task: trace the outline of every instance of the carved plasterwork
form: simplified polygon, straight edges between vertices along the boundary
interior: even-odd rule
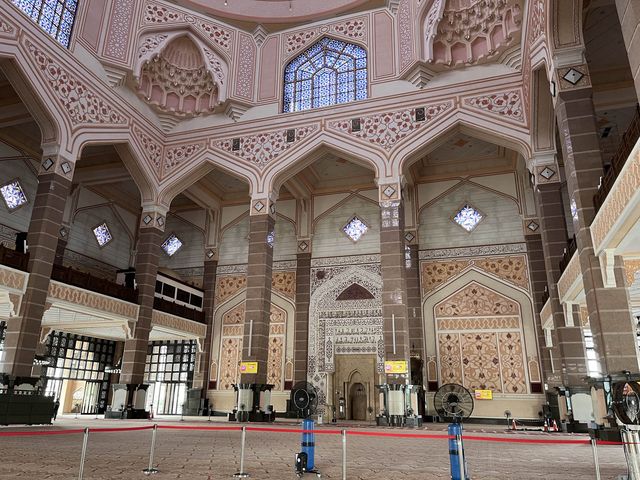
[[[441,258],[478,257],[492,255],[500,255],[522,253],[526,252],[526,243],[512,243],[510,244],[504,244],[483,246],[465,247],[460,247],[441,249],[423,250],[419,252],[419,256],[420,260],[425,260]]]
[[[631,286],[635,281],[635,276],[636,272],[640,271],[640,259],[625,259],[624,262],[625,275],[627,284],[627,286]]]
[[[423,24],[423,35],[427,56],[426,60],[432,63],[449,66],[466,65],[481,62],[501,54],[509,47],[519,42],[522,19],[523,2],[519,0],[511,0],[489,1],[481,0],[462,2],[454,2],[450,0],[445,3],[439,1],[433,2]]]
[[[400,4],[398,6],[397,17],[399,36],[399,44],[400,68],[403,69],[408,66],[413,62],[414,58],[413,54],[414,50],[414,41],[412,27],[413,21],[411,13],[411,5],[410,0],[400,0]]]
[[[27,41],[27,46],[34,59],[39,72],[53,92],[56,98],[60,103],[74,126],[82,125],[105,124],[125,125],[129,122],[126,117],[120,114],[112,104],[104,99],[88,84],[72,73],[32,43]]]
[[[156,172],[160,173],[162,160],[163,148],[161,144],[155,140],[136,125],[133,126],[134,137],[139,141],[142,148],[142,151],[150,165],[154,168]]]
[[[312,135],[320,129],[319,125],[310,125],[302,127],[295,128],[295,141],[287,142],[287,130],[285,129],[260,133],[241,137],[239,149],[233,150],[233,139],[231,138],[214,142],[214,146],[256,166],[262,170],[279,156],[294,146],[298,146]]]
[[[591,82],[588,67],[586,64],[560,68],[556,70],[556,74],[558,82],[559,90],[562,91],[575,89],[589,87],[591,86]],[[570,81],[566,78],[572,73],[575,74],[577,81]]]
[[[116,298],[107,296],[55,281],[51,281],[49,286],[48,297],[53,303],[61,302],[65,302],[87,308],[98,310],[103,313],[107,313],[132,319],[137,320],[139,306],[138,305],[120,300]]]
[[[487,258],[473,258],[445,261],[425,261],[421,263],[421,281],[422,291],[424,296],[471,268],[476,268],[494,275],[507,282],[527,290],[529,289],[529,282],[527,261],[524,255],[512,255],[510,256],[498,256]]]
[[[286,297],[291,299],[295,299],[296,285],[296,279],[295,272],[289,271],[283,271],[279,272],[274,272],[272,280],[272,289],[280,293]]]
[[[384,349],[382,313],[382,278],[379,264],[362,264],[358,265],[343,265],[328,267],[316,267],[311,269],[311,296],[309,314],[308,363],[308,379],[319,389],[320,405],[327,397],[327,374],[335,370],[335,355],[350,354],[369,354],[375,357],[378,371],[384,372]],[[337,300],[341,293],[352,284],[358,284],[372,294],[370,298],[357,300]]]
[[[220,102],[224,101],[228,74],[226,64],[215,52],[203,46],[198,47],[189,36],[176,37],[163,46],[162,35],[157,35],[143,40],[138,52],[140,58],[152,52],[158,52],[150,59],[145,61],[136,79],[137,83],[136,88],[138,95],[158,111],[184,117],[189,117],[206,113],[211,113]]]
[[[530,381],[534,383],[539,383],[542,381],[539,363],[538,359],[534,356],[529,356],[527,360],[528,364],[529,374]]]
[[[242,360],[242,355],[245,313],[246,309],[244,301],[225,313],[222,318],[223,325],[220,354],[220,381],[218,385],[218,390],[233,390],[233,384],[238,384],[240,377],[239,364]],[[274,384],[274,390],[282,390],[284,386],[284,374],[286,335],[287,312],[276,305],[272,304],[270,310],[270,317],[267,366],[267,383]]]
[[[0,18],[0,36],[6,36],[10,37],[15,35],[16,31],[16,29],[11,23],[7,22],[4,18]]]
[[[579,310],[579,314],[581,327],[586,328],[590,328],[590,324],[588,311],[586,307],[581,305],[580,304]]]
[[[518,315],[520,311],[518,303],[491,290],[483,286],[476,282],[472,282],[465,287],[445,300],[437,304],[435,308],[436,315],[439,317],[467,317],[505,315],[509,316]]]
[[[28,276],[28,274],[2,265],[0,265],[0,285],[7,289],[13,290],[17,292],[23,293],[25,289]]]
[[[218,276],[216,280],[215,295],[215,299],[216,305],[231,297],[241,290],[246,289],[246,275],[225,275],[223,276]]]
[[[459,330],[487,330],[510,329],[519,329],[520,325],[520,317],[500,317],[478,318],[469,317],[471,318],[439,318],[437,321],[437,328],[440,330],[448,330],[452,331]]]
[[[613,229],[614,225],[621,217],[623,212],[633,197],[640,189],[640,154],[636,149],[633,155],[628,159],[592,223],[591,228],[591,232],[595,250],[599,251],[605,238]]]
[[[347,265],[372,264],[376,264],[380,262],[380,255],[356,255],[352,256],[318,258],[311,260],[311,266],[315,267],[342,266]]]
[[[283,37],[285,58],[288,58],[319,39],[324,35],[328,35],[349,40],[362,40],[366,42],[368,35],[368,24],[367,17],[359,17],[327,25],[323,25],[315,28],[296,31],[289,33]]]
[[[204,150],[205,146],[203,143],[192,143],[175,146],[167,146],[164,153],[163,176],[164,177],[168,175],[179,167],[183,167],[200,152]]]
[[[155,326],[164,327],[182,332],[188,335],[200,338],[204,338],[206,335],[206,325],[160,311],[154,310],[152,317],[152,325]]]
[[[416,121],[415,107],[401,110],[364,116],[360,118],[361,127],[359,131],[353,132],[351,119],[332,121],[328,123],[328,128],[366,141],[387,151],[391,150],[402,140],[427,126],[434,120],[453,108],[453,101],[446,101],[441,103],[424,107],[425,121]]]
[[[581,274],[581,267],[579,261],[578,255],[574,254],[566,267],[557,283],[558,293],[561,301],[564,301],[569,292],[570,289],[578,279]]]
[[[112,12],[110,20],[108,33],[104,52],[106,56],[123,61],[126,59],[127,53],[130,27],[133,20],[135,8],[135,0],[115,0],[113,4]]]
[[[530,17],[531,15],[529,36],[531,45],[542,36],[545,35],[546,25],[546,0],[533,0],[530,9]]]
[[[183,23],[188,23],[201,32],[212,42],[217,46],[228,52],[232,47],[233,33],[219,24],[208,21],[201,20],[192,15],[187,15],[180,11],[168,8],[162,5],[151,2],[147,2],[144,8],[143,23],[148,24],[157,25]]]
[[[253,96],[254,80],[254,75],[256,60],[256,49],[254,41],[252,37],[244,34],[239,36],[238,59],[238,65],[236,69],[235,88],[235,94],[238,96],[251,101]]]
[[[468,108],[480,111],[488,115],[495,116],[502,119],[511,120],[520,123],[526,123],[522,102],[522,93],[521,89],[516,89],[505,92],[498,92],[463,98],[464,105]]]

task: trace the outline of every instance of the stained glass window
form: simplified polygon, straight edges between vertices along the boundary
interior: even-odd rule
[[[93,228],[93,233],[100,247],[102,247],[109,243],[112,239],[112,236],[106,223],[107,222],[103,222],[103,223]]]
[[[78,0],[12,0],[12,3],[19,8],[34,21],[45,31],[55,38],[59,43],[66,47],[70,46],[69,45],[78,4]]]
[[[175,234],[171,234],[164,242],[161,247],[167,255],[172,256],[182,247],[183,243]]]
[[[485,216],[479,211],[469,204],[465,204],[456,214],[453,219],[456,223],[468,232],[470,232],[475,229],[478,224],[483,220]]]
[[[367,54],[364,49],[356,45],[329,38],[323,38],[286,65],[284,77],[284,89],[283,112],[292,112],[344,103],[367,98]]]
[[[7,207],[11,211],[12,211],[23,205],[27,203],[27,199],[25,194],[18,180],[14,180],[0,187],[0,191]]]
[[[356,242],[368,231],[368,227],[361,219],[354,215],[349,222],[342,228],[343,232],[352,240]]]

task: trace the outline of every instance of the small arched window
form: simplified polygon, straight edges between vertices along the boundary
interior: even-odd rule
[[[362,47],[330,38],[323,38],[286,65],[284,77],[284,89],[283,112],[292,112],[333,105],[367,98],[367,53]]]

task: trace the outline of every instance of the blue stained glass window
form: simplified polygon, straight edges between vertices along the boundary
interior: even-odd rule
[[[469,204],[465,204],[456,214],[453,219],[456,223],[468,232],[470,232],[475,229],[478,224],[484,219],[484,215]]]
[[[176,235],[172,233],[163,243],[161,247],[165,252],[168,256],[172,256],[182,247],[183,243]]]
[[[12,3],[20,9],[40,26],[44,30],[56,39],[63,46],[68,47],[74,22],[78,4],[78,0],[12,0]]]
[[[93,233],[100,247],[102,247],[109,243],[113,238],[105,221],[103,223],[93,228]]]
[[[0,191],[7,207],[11,211],[12,211],[23,205],[27,203],[27,199],[23,189],[21,185],[17,179],[11,182],[1,186]]]
[[[292,112],[344,103],[367,98],[367,52],[360,46],[328,38],[323,38],[286,65],[284,76],[284,89],[283,112]]]

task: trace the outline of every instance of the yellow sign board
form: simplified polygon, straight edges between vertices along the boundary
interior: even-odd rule
[[[407,361],[385,361],[385,372],[388,374],[404,374],[408,373]]]
[[[241,362],[240,365],[240,373],[243,374],[254,374],[258,373],[258,362]]]
[[[480,400],[491,400],[493,399],[492,390],[475,390],[475,399]]]

